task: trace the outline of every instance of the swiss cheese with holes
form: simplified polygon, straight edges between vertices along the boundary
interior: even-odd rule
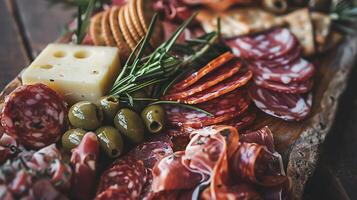
[[[83,100],[87,100],[93,102],[108,92],[116,78],[120,70],[120,65],[118,49],[114,47],[101,47],[65,44],[49,44],[24,72],[22,75],[23,84],[31,84],[39,82],[44,83],[64,97],[66,101],[70,104]]]

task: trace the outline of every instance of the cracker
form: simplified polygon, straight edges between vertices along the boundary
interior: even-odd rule
[[[136,0],[131,0],[128,5],[130,17],[136,30],[139,34],[140,38],[141,37],[145,36],[145,32],[142,26],[137,12],[136,5]]]
[[[136,44],[134,39],[133,39],[127,26],[126,27],[124,12],[124,8],[126,7],[121,7],[119,11],[118,20],[119,18],[119,26],[122,33],[126,42],[133,51],[134,49]]]
[[[258,33],[271,29],[271,28],[284,25],[284,20],[280,17],[258,8],[236,8],[225,12],[213,14],[211,10],[205,9],[200,10],[196,20],[200,21],[205,31],[208,32],[217,31],[217,18],[219,17],[221,20],[221,32],[224,38],[230,38],[244,35]]]
[[[123,8],[124,10],[124,14],[126,26],[127,26],[132,37],[135,41],[135,43],[138,43],[139,42],[141,38],[138,32],[137,32],[132,20],[130,16],[129,9],[129,5],[127,5]]]
[[[102,30],[105,42],[107,46],[116,46],[116,44],[113,36],[111,30],[109,22],[109,16],[111,9],[107,9],[103,14],[103,16],[101,22]]]
[[[122,33],[119,27],[119,23],[118,16],[120,8],[116,6],[112,7],[112,8],[110,12],[109,19],[110,28],[117,46],[119,48],[120,56],[125,60],[130,55],[131,51],[131,50],[127,43],[126,43]]]
[[[140,22],[141,25],[145,32],[147,32],[149,24],[154,14],[154,12],[151,6],[151,1],[147,0],[133,0],[136,1],[136,6],[138,15]]]
[[[106,45],[103,34],[101,26],[102,16],[103,18],[103,12],[99,12],[91,18],[89,30],[90,36],[92,38],[94,45],[98,46],[102,46]]]
[[[284,16],[285,21],[288,23],[290,31],[294,33],[303,48],[303,54],[307,56],[311,55],[315,53],[315,48],[314,37],[312,21],[311,20],[309,11],[307,8],[303,8],[295,11]]]
[[[310,14],[314,29],[314,34],[315,42],[317,46],[323,46],[326,44],[328,36],[330,35],[331,29],[331,25],[332,21],[329,15],[323,13],[317,12],[312,12],[311,15]]]

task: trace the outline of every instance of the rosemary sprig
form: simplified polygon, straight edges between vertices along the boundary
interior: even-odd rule
[[[333,26],[339,30],[346,33],[351,34],[356,34],[357,32],[357,1],[349,0],[343,0],[339,2],[331,9],[330,16],[333,21]]]
[[[181,45],[175,44],[179,36],[193,19],[197,14],[192,15],[189,19],[182,24],[167,41],[163,43],[150,54],[144,57],[144,51],[148,44],[152,34],[157,18],[157,14],[155,14],[151,22],[146,35],[138,44],[127,60],[121,72],[118,76],[110,91],[110,95],[114,96],[120,100],[132,105],[137,101],[150,101],[156,104],[173,104],[195,110],[206,114],[212,117],[212,114],[194,106],[188,105],[173,101],[159,101],[159,97],[163,95],[179,76],[185,72],[190,70],[192,66],[191,64],[200,59],[202,59],[203,56],[217,39],[217,33],[210,33],[198,38],[187,41],[183,48],[190,49],[189,53],[179,56],[176,51],[172,54],[173,49],[174,50]],[[139,99],[131,96],[131,94],[149,87],[153,87],[154,95],[150,98],[143,98]]]
[[[96,0],[89,0],[88,4],[86,7],[82,5],[78,5],[77,25],[76,36],[76,41],[74,41],[78,44],[80,44],[84,38],[87,32],[87,31],[90,21],[91,16],[94,9],[95,8]],[[84,8],[85,10],[84,12]]]

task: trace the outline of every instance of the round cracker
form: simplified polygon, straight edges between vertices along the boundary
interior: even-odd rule
[[[90,36],[92,39],[94,44],[98,46],[102,46],[106,44],[104,38],[104,36],[102,30],[101,25],[103,14],[103,12],[99,12],[91,18],[90,23],[89,32]]]
[[[126,25],[125,21],[124,10],[126,6],[124,6],[120,8],[118,16],[119,21],[119,25],[120,29],[123,34],[124,38],[126,42],[132,50],[135,48],[136,43],[134,39],[133,39],[127,26]]]
[[[141,38],[138,32],[137,32],[135,27],[134,26],[129,13],[129,5],[127,5],[124,9],[124,14],[126,25],[127,26],[132,37],[135,41],[135,43],[138,43],[139,42]]]
[[[151,6],[151,1],[143,0],[133,0],[136,1],[136,5],[137,11],[141,26],[142,26],[145,32],[147,32],[149,25],[150,22],[154,14],[154,12]]]
[[[120,8],[117,6],[113,6],[110,12],[109,18],[109,22],[112,34],[119,50],[121,57],[122,58],[127,59],[131,52],[131,50],[127,43],[126,43],[122,33],[120,29],[119,24],[118,16]]]
[[[140,38],[141,37],[145,36],[145,31],[141,25],[141,24],[137,11],[136,4],[136,0],[131,0],[128,5],[130,17],[132,21],[135,28],[139,34]]]
[[[116,46],[116,44],[113,36],[111,30],[109,22],[109,16],[111,9],[107,9],[103,14],[101,25],[102,25],[102,29],[104,37],[105,42],[107,46]]]
[[[145,32],[146,33],[149,27],[151,21],[154,15],[154,11],[151,6],[151,1],[143,0],[133,0],[137,2],[136,3],[137,13],[139,17],[141,26],[142,26]],[[158,46],[160,43],[163,35],[162,34],[162,29],[161,24],[158,20],[157,23],[156,23],[153,31],[151,41],[150,39],[150,44],[154,47]]]

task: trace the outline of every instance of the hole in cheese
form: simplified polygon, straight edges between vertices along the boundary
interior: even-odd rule
[[[80,50],[82,51],[78,51],[74,53],[74,57],[78,58],[79,59],[83,59],[89,57],[90,53],[88,51]]]
[[[38,66],[39,68],[44,69],[49,69],[53,68],[53,66],[49,64],[46,64]]]
[[[58,51],[54,53],[53,56],[59,58],[61,58],[65,56],[67,54],[63,51]]]

